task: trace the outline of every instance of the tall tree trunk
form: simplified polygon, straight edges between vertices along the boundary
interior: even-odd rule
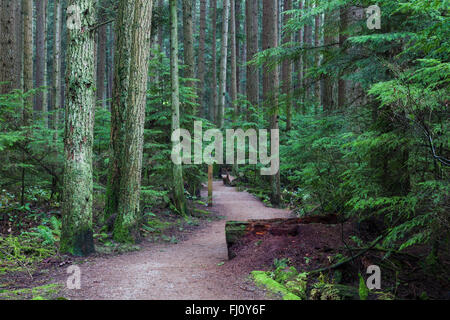
[[[54,7],[54,26],[53,61],[53,67],[52,100],[52,107],[53,117],[52,126],[55,131],[58,127],[59,118],[58,117],[61,104],[61,27],[62,11],[61,0],[55,0]]]
[[[255,1],[246,1],[246,25],[247,47],[247,60],[250,61],[255,58],[255,56],[258,52],[258,3]],[[247,65],[247,80],[246,84],[247,98],[250,103],[255,107],[259,104],[259,70],[257,66],[253,65]],[[250,112],[246,115],[250,118]]]
[[[347,31],[346,30],[348,25],[348,8],[344,7],[340,9],[340,19],[339,42],[340,46],[343,50],[345,47],[345,41],[347,40],[347,36],[343,33]],[[346,84],[346,80],[342,79],[343,74],[343,70],[340,70],[339,78],[338,83],[338,107],[341,111],[344,106],[345,106],[346,102],[346,90],[347,92]]]
[[[332,76],[326,75],[323,82],[323,88],[321,96],[322,104],[324,112],[330,112],[333,108],[333,81]],[[334,14],[327,12],[324,18],[324,46],[328,46],[333,43],[334,40],[332,34],[333,31],[332,28]]]
[[[164,31],[163,26],[162,24],[158,26],[158,43],[160,51],[163,52],[163,41]],[[162,14],[164,7],[164,0],[158,0],[158,7],[160,14]]]
[[[234,0],[235,5],[234,6],[235,33],[236,49],[236,65],[237,63],[236,72],[237,94],[242,93],[242,90],[240,85],[241,83],[241,68],[242,54],[241,49],[244,47],[241,44],[240,38],[241,32],[241,26],[242,4],[242,0]]]
[[[291,130],[292,124],[291,125],[292,107],[292,74],[293,68],[292,61],[288,60],[284,60],[282,64],[282,92],[285,96],[286,114],[286,129],[287,131]],[[283,39],[283,43],[285,44],[293,41],[293,34],[289,33],[284,35]],[[292,10],[292,0],[284,0],[284,11]],[[283,23],[285,27],[290,18],[290,15],[284,14],[283,19]]]
[[[303,75],[305,92],[305,96],[306,100],[310,99],[312,90],[311,85],[311,81],[307,74],[311,65],[310,50],[304,52],[303,59]],[[306,48],[312,47],[312,22],[308,22],[304,27],[304,44]],[[305,10],[309,10],[311,7],[311,0],[305,0],[304,7]]]
[[[317,14],[314,19],[315,23],[314,24],[315,31],[314,29],[314,45],[316,48],[320,46],[320,37],[321,19],[321,15]],[[320,80],[315,80],[314,89],[314,99],[316,103],[316,110],[318,109],[317,104],[320,104],[321,90]],[[314,67],[318,68],[320,65],[320,51],[317,49],[315,49],[314,62]],[[317,0],[315,0],[315,8],[317,8],[319,4]]]
[[[114,54],[114,73],[111,112],[111,152],[109,164],[108,182],[106,196],[105,219],[115,216],[117,219],[118,209],[118,204],[122,174],[121,161],[123,154],[124,139],[125,135],[123,122],[128,111],[128,96],[130,69],[130,49],[132,45],[132,25],[134,18],[134,12],[135,2],[123,0],[119,2],[119,6],[115,24],[116,32],[116,38]]]
[[[7,82],[7,83],[0,85],[0,94],[7,93],[14,89],[21,89],[21,73],[18,67],[19,65],[17,60],[21,61],[20,55],[17,51],[18,47],[18,43],[17,34],[20,29],[20,21],[17,21],[17,8],[18,2],[9,0],[1,0],[0,5],[1,12],[0,13],[0,30],[1,34],[0,41],[0,82]]]
[[[23,74],[23,91],[28,92],[33,89],[33,21],[33,0],[22,0],[23,29]],[[33,96],[31,95],[23,101],[25,104],[23,117],[24,119],[24,125],[27,125],[28,121],[31,117],[30,107],[32,109],[33,101]]]
[[[183,33],[184,55],[184,63],[186,67],[183,77],[191,79],[195,78],[195,67],[194,48],[193,25],[193,7],[197,1],[191,0],[183,0]],[[195,83],[192,81],[187,81],[185,86],[195,89]],[[191,115],[196,113],[195,107],[190,111]]]
[[[106,103],[105,90],[106,62],[106,57],[107,25],[103,25],[98,28],[98,35],[97,58],[97,101],[100,102],[102,107],[105,107]],[[106,20],[104,5],[105,5],[104,1],[99,1],[100,6],[98,14],[98,21],[102,22]]]
[[[206,0],[200,0],[200,12],[199,35],[199,41],[198,72],[198,78],[199,80],[197,84],[197,88],[199,108],[199,113],[203,113],[206,117],[206,111],[204,107],[204,103],[205,69],[205,49],[206,27]]]
[[[227,57],[228,47],[228,36],[229,20],[230,4],[230,0],[223,0],[223,7],[222,28],[221,51],[220,69],[219,84],[219,98],[218,111],[217,124],[221,129],[224,125],[225,100],[226,96],[226,85],[227,65],[228,55]]]
[[[135,7],[131,46],[131,62],[128,95],[128,108],[125,117],[125,134],[124,141],[125,145],[122,160],[122,173],[119,198],[118,216],[115,221],[114,232],[114,240],[122,242],[135,242],[140,239],[139,233],[141,218],[141,213],[139,204],[141,189],[141,180],[145,115],[150,50],[152,7],[153,0],[134,0]]]
[[[270,116],[270,128],[273,129],[278,130],[279,127],[278,122],[279,113],[278,104],[278,98],[279,76],[278,67],[270,68],[264,65],[263,78],[263,89],[264,101],[266,105],[267,111]],[[277,0],[263,0],[263,50],[265,50],[277,47],[278,43],[278,11]],[[276,206],[280,204],[281,200],[280,181],[280,175],[279,170],[276,174],[271,176],[271,203]]]
[[[230,0],[230,28],[231,50],[231,80],[230,93],[231,99],[234,109],[234,117],[237,117],[239,113],[239,106],[237,102],[237,96],[238,92],[237,83],[237,44],[236,40],[235,7],[235,0]]]
[[[171,101],[172,107],[172,132],[180,128],[180,122],[179,79],[178,47],[177,3],[177,0],[169,0],[170,6],[171,36],[171,50],[170,59],[171,79],[172,97]],[[184,193],[184,188],[182,168],[182,164],[173,164],[173,194],[175,206],[179,212],[183,216],[187,214]]]
[[[68,29],[67,65],[66,86],[66,112],[64,154],[64,164],[62,216],[62,232],[60,249],[61,253],[70,253],[74,255],[86,255],[94,251],[92,220],[93,186],[92,159],[93,135],[95,103],[95,80],[94,75],[95,63],[94,59],[95,33],[88,30],[90,26],[94,25],[96,20],[94,0],[70,0],[69,5],[79,6],[81,14],[81,29]]]
[[[36,61],[35,65],[36,69],[36,87],[38,88],[47,86],[47,47],[46,49],[47,41],[47,0],[36,0]],[[46,115],[48,111],[47,100],[47,90],[41,91],[36,94],[35,110],[38,112],[38,118],[44,119],[44,124],[48,127],[48,116]]]
[[[212,38],[211,51],[212,59],[211,63],[212,83],[211,89],[212,95],[211,100],[212,100],[209,111],[210,115],[210,120],[217,123],[217,110],[218,106],[217,87],[217,52],[216,48],[217,36],[217,0],[210,0],[211,15],[212,27]]]

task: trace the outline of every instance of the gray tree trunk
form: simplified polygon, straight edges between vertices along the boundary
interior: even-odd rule
[[[70,0],[68,5],[76,5],[80,7],[82,29],[68,29],[68,44],[66,56],[67,60],[66,91],[66,113],[64,147],[64,163],[62,217],[62,231],[60,249],[61,253],[69,253],[75,255],[87,255],[94,252],[92,221],[93,185],[92,160],[93,135],[95,104],[95,63],[94,58],[95,32],[86,31],[90,26],[94,25],[96,20],[94,0]]]

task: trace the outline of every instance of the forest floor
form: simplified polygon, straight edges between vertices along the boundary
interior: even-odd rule
[[[237,272],[235,268],[226,268],[227,256],[227,249],[225,239],[225,224],[227,220],[266,219],[289,216],[288,210],[276,209],[267,207],[253,196],[246,192],[239,192],[234,188],[224,186],[221,181],[214,181],[213,212],[223,218],[218,221],[214,221],[204,228],[198,230],[184,240],[176,244],[153,244],[143,245],[142,251],[126,253],[112,257],[99,257],[80,265],[81,273],[81,290],[63,290],[62,296],[71,299],[219,299],[262,299],[266,298],[264,291],[255,287],[249,278],[249,274],[244,270]]]
[[[248,235],[233,249],[237,256],[229,261],[225,233],[225,221],[236,220],[286,218],[292,216],[288,210],[270,208],[249,192],[240,192],[235,188],[223,185],[222,181],[214,181],[213,208],[197,208],[202,217],[196,226],[175,224],[157,238],[148,237],[139,245],[140,251],[98,253],[87,258],[78,258],[65,256],[45,259],[33,274],[33,280],[25,273],[7,275],[0,278],[0,299],[24,299],[40,297],[47,299],[81,299],[170,300],[174,299],[191,300],[245,300],[281,298],[256,286],[249,274],[255,270],[274,270],[275,262],[284,261],[300,272],[308,271],[333,264],[337,259],[348,254],[343,241],[353,235],[369,235],[373,233],[372,237],[378,234],[374,226],[358,227],[352,220],[342,224],[312,223],[299,226],[298,235]],[[357,295],[359,282],[358,273],[364,274],[367,267],[373,264],[380,265],[383,271],[383,292],[369,294],[369,299],[390,299],[395,296],[386,292],[393,292],[398,299],[416,299],[426,297],[434,299],[449,299],[448,270],[436,272],[437,277],[429,277],[434,272],[428,272],[420,266],[427,252],[419,247],[404,253],[394,253],[386,260],[384,251],[370,251],[351,263],[347,264],[339,271],[325,273],[321,281],[333,283],[339,278],[339,282],[356,290],[356,295],[350,299],[358,299]],[[79,265],[81,272],[81,290],[69,290],[66,286],[68,275],[65,270],[72,264]],[[449,256],[444,255],[440,264],[448,269]],[[310,277],[308,287],[313,287],[316,277]],[[202,190],[202,198],[206,198],[206,190]],[[350,241],[347,245],[356,245]]]

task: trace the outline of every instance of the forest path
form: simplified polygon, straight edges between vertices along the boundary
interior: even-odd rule
[[[247,290],[248,282],[246,273],[239,274],[226,272],[217,264],[227,261],[227,249],[225,239],[225,224],[227,220],[267,219],[279,217],[288,217],[289,211],[266,207],[263,203],[247,192],[238,192],[235,188],[223,186],[222,181],[215,181],[213,185],[214,191],[213,195],[214,211],[226,218],[219,221],[214,221],[206,227],[193,233],[188,239],[177,244],[161,244],[153,245],[137,252],[127,253],[110,258],[97,258],[80,266],[81,270],[81,290],[67,290],[66,297],[73,299],[152,299],[162,300],[181,299],[187,300],[194,299],[204,300],[209,299],[219,300],[224,299],[265,299],[264,293],[260,290]]]

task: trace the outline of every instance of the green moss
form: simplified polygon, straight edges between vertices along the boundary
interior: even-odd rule
[[[44,300],[57,299],[59,293],[63,287],[63,285],[54,283],[53,284],[49,284],[32,288],[29,288],[13,290],[0,289],[0,300]]]
[[[263,286],[273,293],[282,295],[283,300],[301,300],[301,298],[290,292],[286,287],[274,280],[263,271],[254,271],[251,273],[254,279],[255,283],[259,286]]]

